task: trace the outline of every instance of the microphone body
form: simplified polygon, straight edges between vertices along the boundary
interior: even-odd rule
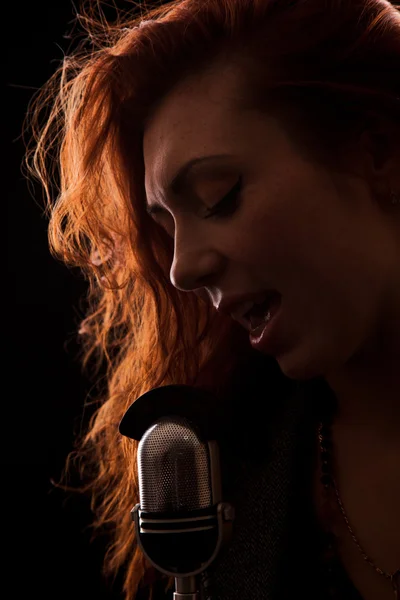
[[[168,414],[168,405],[164,406],[164,416],[160,416],[151,423],[148,417],[138,445],[137,460],[139,488],[139,501],[130,512],[135,525],[137,541],[147,559],[159,571],[175,578],[174,600],[202,600],[199,575],[214,561],[222,545],[231,539],[235,508],[222,500],[219,448],[216,439],[205,439],[210,437],[191,416],[181,415],[175,406],[172,414]],[[173,388],[186,389],[186,407],[190,402],[190,386],[165,386],[165,388],[157,388],[158,392],[173,393]],[[127,428],[123,418],[120,425],[120,432],[127,436]],[[192,390],[197,396],[200,390]],[[137,401],[127,411],[133,408]]]
[[[138,451],[139,503],[131,511],[141,549],[150,562],[160,571],[175,578],[174,600],[200,600],[199,583],[195,577],[203,572],[215,558],[223,542],[230,537],[230,526],[234,517],[233,507],[221,501],[221,483],[218,445],[215,440],[203,440],[193,424],[183,417],[172,416],[159,418],[145,433],[139,444]]]

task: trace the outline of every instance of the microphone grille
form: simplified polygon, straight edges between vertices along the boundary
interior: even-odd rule
[[[139,444],[138,451],[138,470],[140,505],[142,510],[146,512],[170,512],[189,511],[206,508],[212,505],[212,491],[210,467],[210,459],[208,445],[202,441],[196,431],[187,419],[177,416],[159,418],[144,434]]]

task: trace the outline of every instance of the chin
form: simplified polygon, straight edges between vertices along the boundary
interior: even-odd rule
[[[294,347],[292,349],[275,356],[275,358],[283,374],[290,379],[301,381],[305,381],[320,377],[325,377],[329,374],[343,368],[352,355],[351,353],[341,351],[337,348],[328,348],[308,343]]]

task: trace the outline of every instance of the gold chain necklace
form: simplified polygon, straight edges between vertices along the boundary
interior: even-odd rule
[[[358,540],[350,524],[341,499],[335,479],[333,475],[333,470],[331,456],[331,450],[332,446],[330,426],[320,423],[318,427],[318,439],[321,456],[322,472],[321,481],[324,486],[326,491],[329,486],[333,487],[340,510],[352,539],[359,550],[364,560],[379,574],[390,580],[393,588],[394,596],[395,600],[400,600],[400,568],[395,570],[393,573],[389,573],[377,566],[364,550]]]

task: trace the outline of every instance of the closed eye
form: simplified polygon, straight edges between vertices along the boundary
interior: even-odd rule
[[[232,189],[215,205],[210,209],[206,210],[206,215],[204,218],[209,218],[215,215],[222,216],[228,216],[232,214],[236,210],[237,206],[238,195],[241,190],[242,184],[242,178],[241,176]]]

